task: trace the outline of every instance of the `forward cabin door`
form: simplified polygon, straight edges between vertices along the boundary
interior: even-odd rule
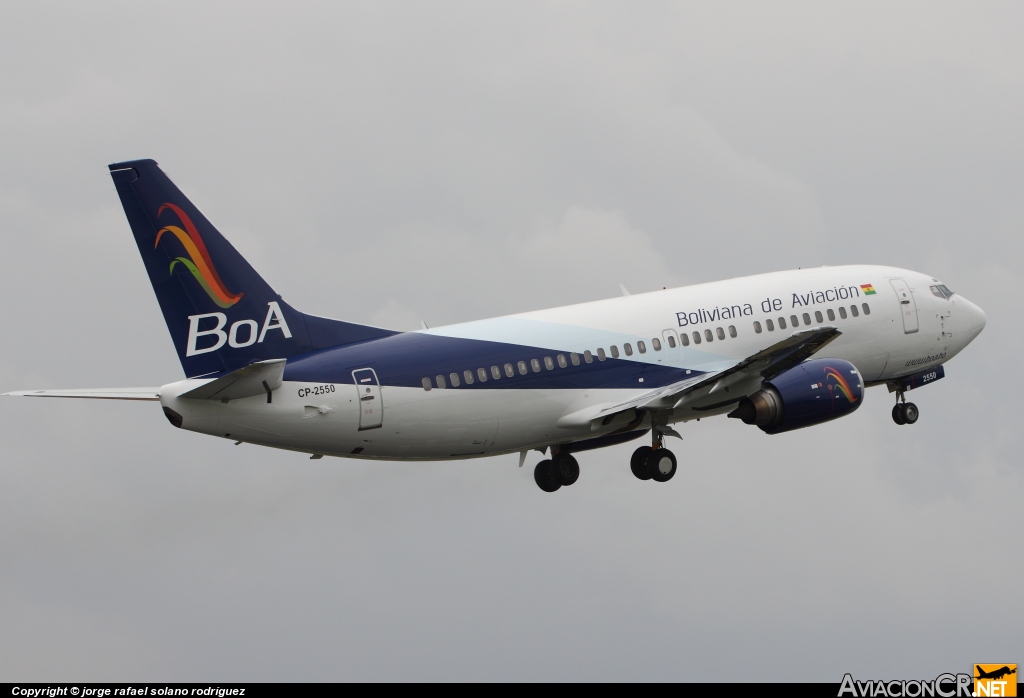
[[[383,413],[383,406],[379,382],[373,369],[365,368],[352,371],[360,408],[359,431],[382,427]]]
[[[891,283],[895,290],[900,304],[905,334],[918,333],[919,327],[918,315],[913,295],[906,281],[902,279],[890,279]]]

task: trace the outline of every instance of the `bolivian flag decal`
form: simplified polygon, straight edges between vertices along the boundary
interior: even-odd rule
[[[872,284],[862,284],[860,286],[865,295],[870,295],[877,294]]]

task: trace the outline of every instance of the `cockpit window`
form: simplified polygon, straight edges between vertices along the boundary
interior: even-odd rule
[[[946,297],[944,293],[940,290],[938,286],[930,286],[931,292],[937,297],[945,299]]]
[[[943,285],[939,285],[938,288],[945,296],[948,300],[953,294],[953,292],[947,286]]]

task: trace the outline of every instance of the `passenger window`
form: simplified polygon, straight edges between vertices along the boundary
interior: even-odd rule
[[[652,346],[655,351],[661,351],[662,348],[660,340],[657,338],[652,338]]]
[[[866,303],[862,303],[862,307],[864,315],[870,315],[870,308],[868,304]]]
[[[701,342],[701,335],[699,331],[694,331],[692,334],[694,343],[699,345]]]
[[[527,365],[525,361],[517,361],[517,365],[520,375],[527,375],[528,371]]]
[[[536,359],[531,359],[530,363],[534,373],[540,372],[541,368],[540,361]]]
[[[618,348],[615,344],[610,347],[611,358],[615,359],[619,358],[620,353],[619,352]]]
[[[841,319],[847,319],[847,312],[845,307],[840,306],[838,309],[839,315]]]
[[[737,336],[737,331],[735,327],[735,326],[730,325],[729,328],[729,333],[731,338],[736,338]]]
[[[790,320],[793,327],[798,327],[799,325],[799,321],[797,316],[795,315],[791,315]]]
[[[481,382],[486,382],[488,379],[487,369],[483,368],[478,368],[477,373],[478,377]]]
[[[624,346],[624,351],[627,357],[628,356],[632,356],[633,352],[632,347],[630,343],[625,343]]]
[[[430,391],[432,388],[431,382],[429,377],[422,378],[422,385],[425,391]]]
[[[547,370],[554,370],[554,362],[552,358],[548,356],[543,358],[544,365]]]
[[[759,334],[762,333],[762,327],[759,321],[754,321],[753,326],[755,330],[755,333]]]
[[[452,371],[449,376],[452,387],[459,387],[460,381],[458,374]]]
[[[670,348],[676,348],[676,343],[675,338],[673,335],[669,335],[667,339],[669,344]],[[683,334],[682,336],[683,338],[687,335]]]
[[[584,359],[587,364],[589,364],[593,362],[593,354],[588,350],[587,349],[584,353]]]
[[[603,362],[607,359],[605,352],[603,348],[598,348],[597,352],[598,360]]]
[[[646,352],[646,347],[645,342],[641,340],[637,342],[637,348],[640,354],[645,354]]]
[[[834,311],[830,308],[831,309],[827,309],[827,316],[829,321],[833,321],[836,319]]]
[[[687,334],[683,333],[679,336],[683,346],[689,346],[689,338]],[[673,337],[669,336],[670,344],[674,345],[672,343]]]
[[[570,356],[571,361],[574,367],[575,366],[579,366],[580,364],[580,358],[579,354],[575,353],[571,353]]]
[[[854,318],[855,316],[855,318],[859,316],[859,312],[856,306],[857,305],[851,305],[850,308],[851,313]]]
[[[556,358],[557,358],[557,362],[560,368],[566,368],[568,364],[566,358],[563,354],[559,354]]]
[[[492,378],[496,380],[499,380],[501,376],[501,372],[498,366],[491,366],[490,370]],[[508,366],[509,371],[511,371],[511,366]],[[511,373],[508,374],[511,375]]]
[[[467,385],[470,385],[474,383],[474,379],[473,372],[469,370],[464,370],[463,377]]]
[[[504,366],[505,373],[507,377],[513,377],[515,373],[512,364],[506,363]]]
[[[766,319],[765,323],[768,331],[774,331],[774,324],[772,320],[770,319]]]
[[[778,321],[779,328],[783,330],[787,328],[785,318],[779,316]]]
[[[711,330],[709,329],[705,329],[704,333],[706,341],[711,342],[713,341],[713,334]]]
[[[809,326],[811,323],[810,316],[808,313],[804,313],[803,312],[802,317],[804,324]],[[820,312],[819,315],[820,317]]]
[[[723,328],[719,327],[716,330],[717,335],[719,340],[724,340],[725,338],[725,332]]]
[[[436,375],[435,380],[439,389],[444,389],[446,386],[445,379],[443,375]]]

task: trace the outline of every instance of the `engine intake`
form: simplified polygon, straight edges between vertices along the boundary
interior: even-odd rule
[[[803,363],[777,376],[770,382],[764,384],[762,389],[742,401],[728,416],[759,427],[768,434],[780,433],[821,423],[849,414],[859,407],[863,398],[863,381],[856,367],[848,361],[834,359],[815,359]]]

